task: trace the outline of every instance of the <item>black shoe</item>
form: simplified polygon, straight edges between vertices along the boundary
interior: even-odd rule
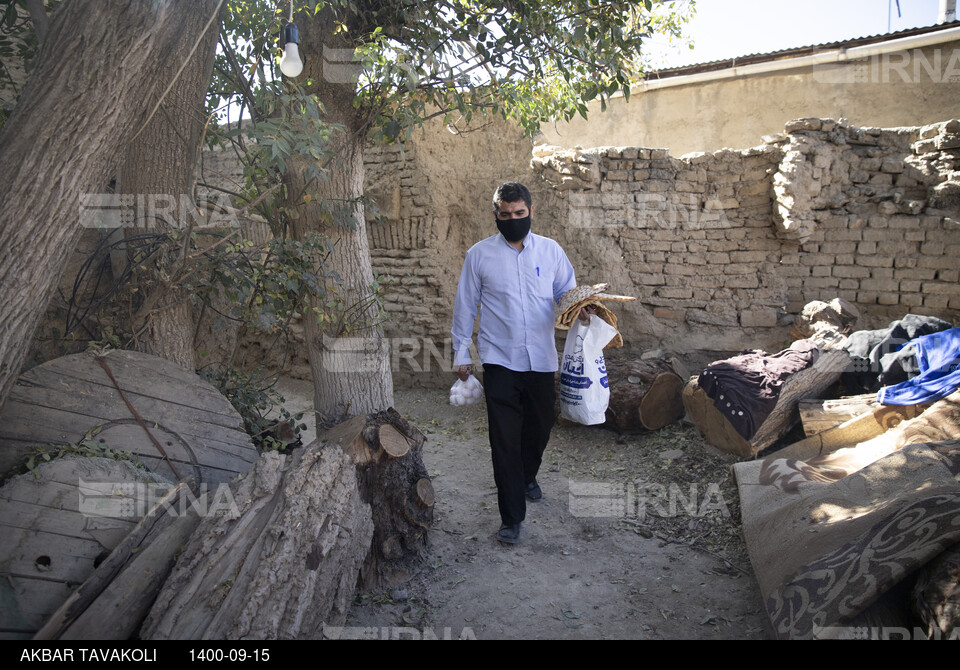
[[[502,524],[497,534],[497,538],[500,542],[508,544],[515,544],[519,541],[520,527],[520,523],[513,525]]]
[[[542,491],[535,479],[533,482],[529,483],[526,487],[525,491],[527,499],[533,502],[539,502],[542,498]]]

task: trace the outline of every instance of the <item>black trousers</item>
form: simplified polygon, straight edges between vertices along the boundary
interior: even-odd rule
[[[525,488],[536,479],[555,419],[555,372],[517,372],[501,366],[484,364],[484,384],[494,476],[498,492],[498,502],[502,523],[512,526],[525,520],[526,507]]]

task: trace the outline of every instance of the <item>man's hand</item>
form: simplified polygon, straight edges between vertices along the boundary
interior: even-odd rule
[[[472,365],[466,365],[462,366],[455,367],[455,373],[461,381],[465,382],[472,373]]]
[[[589,306],[582,307],[579,314],[579,319],[585,323],[589,323],[591,315],[596,315],[596,308],[591,305],[587,305]]]

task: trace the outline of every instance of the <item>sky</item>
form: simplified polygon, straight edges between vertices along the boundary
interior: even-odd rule
[[[686,25],[684,43],[671,45],[660,37],[650,46],[653,68],[667,68],[837,41],[937,24],[940,0],[899,0],[899,14],[896,0],[697,0],[695,17]],[[691,41],[695,47],[691,50],[688,45]]]

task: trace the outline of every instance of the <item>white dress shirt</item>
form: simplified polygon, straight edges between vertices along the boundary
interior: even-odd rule
[[[531,233],[525,238],[522,251],[518,251],[499,233],[477,243],[467,251],[457,290],[453,318],[454,366],[471,364],[470,353],[474,321],[479,309],[478,350],[482,363],[501,365],[515,371],[555,372],[559,368],[555,339],[555,307],[563,293],[576,286],[575,272],[564,251],[554,240]]]

